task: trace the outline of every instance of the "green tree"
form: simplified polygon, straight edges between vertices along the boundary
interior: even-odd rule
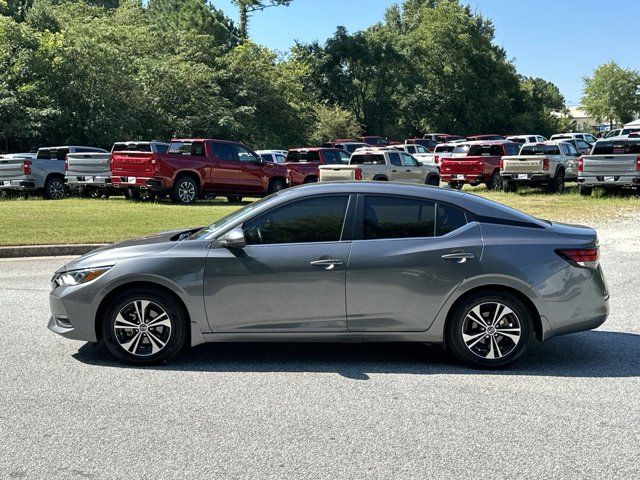
[[[613,61],[598,67],[594,72],[592,77],[584,77],[584,95],[582,99],[582,105],[586,112],[598,121],[608,121],[612,129],[615,122],[626,123],[634,119],[635,115],[640,111],[640,74],[634,70],[622,68]]]
[[[337,106],[329,106],[318,104],[315,110],[316,121],[310,139],[313,144],[320,145],[337,138],[351,138],[359,136],[361,132],[361,128],[354,114],[350,111]]]
[[[234,4],[238,7],[239,13],[239,29],[241,38],[246,39],[248,38],[248,27],[249,17],[255,12],[264,10],[264,9],[277,6],[288,6],[293,0],[232,0]]]

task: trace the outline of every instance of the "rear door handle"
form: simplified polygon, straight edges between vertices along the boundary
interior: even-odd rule
[[[468,252],[457,252],[459,253],[454,253],[442,255],[442,258],[446,260],[450,260],[456,263],[464,263],[469,259],[474,259],[475,257],[476,256],[472,253]]]
[[[311,266],[323,268],[327,270],[332,270],[337,265],[343,265],[343,261],[341,259],[331,258],[322,258],[317,260],[309,262]]]

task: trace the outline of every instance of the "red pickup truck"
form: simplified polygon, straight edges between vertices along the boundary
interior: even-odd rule
[[[212,139],[175,139],[170,142],[168,153],[136,152],[115,152],[111,158],[112,185],[116,188],[126,189],[131,199],[139,198],[141,192],[168,193],[175,203],[190,204],[206,195],[225,195],[229,201],[238,201],[244,196],[264,196],[278,191],[288,186],[288,172],[284,165],[265,161],[251,149],[239,143]]]
[[[440,171],[442,180],[448,183],[451,188],[460,189],[466,183],[475,186],[484,182],[489,189],[501,189],[500,162],[502,156],[517,155],[520,149],[520,145],[510,141],[499,140],[497,141],[478,141],[462,143],[455,147],[450,158],[442,158],[440,165]]]
[[[318,167],[321,165],[327,165],[348,164],[350,157],[346,151],[336,148],[302,148],[289,150],[284,164],[288,169],[291,187],[307,183],[317,182],[319,177],[319,171]]]

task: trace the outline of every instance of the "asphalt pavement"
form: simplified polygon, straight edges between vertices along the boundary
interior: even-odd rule
[[[104,346],[62,339],[47,330],[49,281],[53,271],[69,259],[53,258],[0,260],[0,466],[0,478],[102,479],[173,478],[241,479],[462,478],[640,478],[640,221],[601,229],[602,262],[611,292],[611,316],[599,330],[556,338],[535,348],[514,368],[494,373],[463,368],[437,346],[392,344],[209,344],[183,353],[170,364],[151,368],[127,367],[112,360]]]

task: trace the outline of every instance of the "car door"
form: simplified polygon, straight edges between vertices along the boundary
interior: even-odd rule
[[[204,298],[209,324],[214,332],[346,332],[346,313],[345,284],[352,229],[352,220],[355,210],[355,199],[346,194],[307,197],[278,206],[243,223],[247,246],[240,250],[212,248],[207,258],[204,282]]]
[[[477,268],[482,252],[482,242],[479,224],[473,221],[460,207],[423,198],[383,195],[365,195],[358,197],[356,221],[347,275],[347,322],[350,331],[423,331],[428,329],[446,299],[457,286]]]
[[[240,162],[241,181],[243,186],[242,191],[253,193],[264,193],[265,187],[263,180],[263,163],[261,157],[251,150],[241,145],[235,144],[233,148],[235,152],[236,161]]]
[[[211,144],[212,152],[212,165],[209,183],[211,190],[222,192],[238,192],[244,190],[242,185],[243,175],[241,163],[237,161],[237,157],[232,143],[214,142]]]
[[[412,155],[405,153],[401,153],[402,169],[403,167],[405,177],[404,181],[415,183],[425,183],[425,174],[423,168],[419,165],[417,161]]]
[[[578,158],[580,155],[576,148],[575,148],[573,144],[568,143],[562,144],[566,159],[566,171],[565,178],[577,178]]]
[[[405,181],[405,176],[402,167],[402,162],[401,157],[399,152],[395,151],[391,151],[387,154],[390,168],[388,172],[389,181]]]

